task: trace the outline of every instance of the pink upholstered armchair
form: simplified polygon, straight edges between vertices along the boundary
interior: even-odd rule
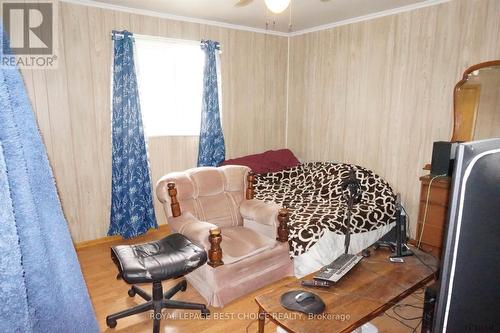
[[[293,263],[288,254],[288,245],[286,237],[286,229],[287,211],[276,205],[253,199],[253,177],[248,167],[231,165],[217,168],[209,167],[195,168],[182,172],[170,173],[160,179],[156,187],[157,198],[162,202],[171,229],[204,246],[209,256],[209,263],[187,275],[187,279],[212,306],[221,307],[236,298],[273,282],[285,276],[293,275]]]

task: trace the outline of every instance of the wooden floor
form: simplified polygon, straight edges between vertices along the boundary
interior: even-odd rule
[[[77,250],[78,255],[100,328],[102,332],[152,332],[152,323],[148,313],[133,316],[119,320],[116,328],[110,330],[105,323],[105,317],[109,314],[137,305],[144,301],[138,296],[132,298],[127,295],[128,285],[122,280],[116,280],[117,270],[110,258],[110,247],[117,244],[138,243],[161,238],[170,232],[166,227],[130,241],[116,240],[109,242],[81,248]],[[210,308],[212,314],[210,319],[200,319],[197,312],[178,310],[163,310],[162,333],[210,333],[257,332],[257,324],[256,320],[257,307],[253,297],[257,295],[272,289],[282,284],[289,283],[295,278],[286,278],[236,300],[232,302],[222,309]],[[424,293],[420,291],[404,300],[394,308],[388,310],[386,314],[375,319],[371,322],[382,332],[393,332],[401,333],[410,332],[420,323],[420,319],[405,320],[401,323],[389,317],[399,318],[394,312],[407,318],[421,317]],[[203,299],[194,288],[188,285],[187,291],[176,295],[173,299],[203,303]],[[272,323],[267,323],[265,329],[266,333],[276,332],[276,326]],[[174,285],[178,281],[167,281],[163,283],[165,290]],[[150,292],[150,285],[144,285],[143,288]],[[419,327],[415,332],[421,332]]]

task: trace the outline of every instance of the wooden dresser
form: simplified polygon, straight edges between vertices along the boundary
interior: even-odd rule
[[[439,177],[432,181],[427,208],[427,212],[424,230],[421,240],[421,248],[425,251],[432,253],[435,257],[440,257],[443,244],[443,240],[445,229],[445,224],[447,216],[449,196],[451,181],[451,177]],[[425,213],[429,185],[433,176],[429,175],[420,177],[421,185],[419,211],[417,227],[416,241],[418,242],[422,231],[422,227]]]

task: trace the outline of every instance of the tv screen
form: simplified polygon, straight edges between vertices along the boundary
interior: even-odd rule
[[[440,279],[440,290],[437,300],[434,321],[434,332],[500,332],[500,326],[500,169],[500,139],[492,139],[460,144],[457,148],[450,200],[447,229],[442,256]]]

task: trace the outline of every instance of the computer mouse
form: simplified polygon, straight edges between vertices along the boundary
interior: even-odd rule
[[[289,310],[301,312],[307,314],[318,314],[322,313],[325,309],[325,305],[321,298],[317,295],[313,293],[307,291],[301,290],[295,290],[284,293],[281,297],[280,302],[283,307]]]
[[[314,294],[310,292],[305,291],[300,293],[295,296],[295,301],[296,299],[297,303],[301,304],[304,302],[314,300]]]

